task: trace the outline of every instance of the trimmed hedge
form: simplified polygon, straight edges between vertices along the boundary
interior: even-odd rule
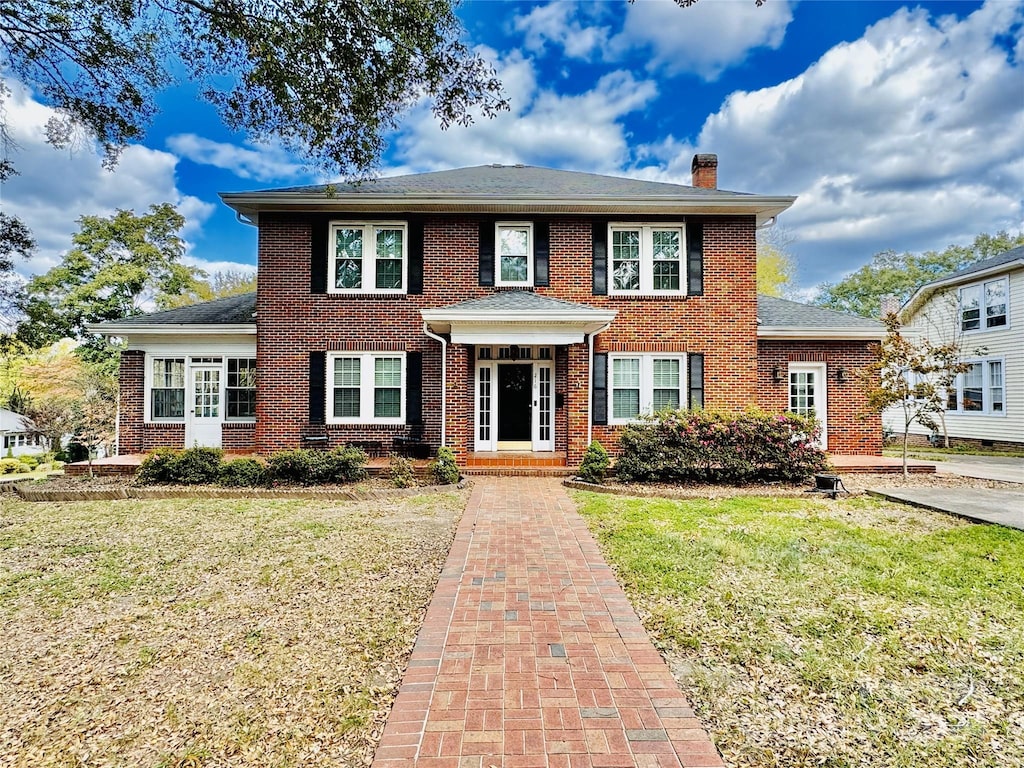
[[[593,440],[584,453],[577,475],[583,481],[594,484],[601,484],[604,480],[610,465],[610,459],[607,452],[599,441]]]
[[[829,467],[823,451],[814,444],[821,431],[814,420],[790,413],[772,414],[753,409],[739,413],[701,410],[663,412],[626,427],[621,433],[619,442],[620,452],[615,467],[617,478],[631,482],[657,482],[677,484],[700,483],[742,484],[769,481],[800,482]]]
[[[164,484],[196,485],[201,484],[217,484],[234,487],[257,487],[277,483],[296,485],[313,485],[335,483],[350,483],[366,478],[367,454],[359,448],[347,447],[324,451],[302,449],[282,451],[270,456],[265,467],[258,459],[241,458],[224,463],[222,449],[208,448],[194,448],[182,450],[158,449],[144,460],[136,474],[136,482],[143,485]]]

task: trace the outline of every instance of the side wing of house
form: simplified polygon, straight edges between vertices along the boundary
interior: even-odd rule
[[[954,343],[961,349],[961,361],[969,368],[957,376],[953,387],[946,392],[946,407],[940,417],[952,442],[967,441],[978,445],[1018,447],[1024,443],[1024,248],[1019,248],[972,265],[947,278],[936,281],[921,289],[902,311],[909,334],[941,344]],[[909,429],[918,442],[925,442],[933,431],[916,423]],[[893,411],[884,416],[886,427],[902,433],[903,424]]]

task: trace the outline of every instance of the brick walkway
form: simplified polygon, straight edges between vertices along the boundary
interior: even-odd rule
[[[375,757],[372,768],[608,768],[725,765],[648,637],[583,522],[557,480],[541,478],[478,478]]]

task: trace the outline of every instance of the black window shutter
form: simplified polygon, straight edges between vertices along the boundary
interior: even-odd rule
[[[687,367],[688,371],[688,407],[690,410],[701,409],[704,407],[704,355],[701,353],[692,353],[688,355]]]
[[[480,222],[479,227],[479,285],[484,286],[493,286],[495,282],[495,224],[493,220],[486,219]]]
[[[549,253],[550,249],[549,238],[549,223],[545,221],[536,221],[534,225],[534,285],[540,287],[550,287],[549,268]]]
[[[607,403],[607,378],[608,356],[604,353],[594,353],[593,358],[593,365],[592,372],[593,378],[591,412],[593,425],[604,425],[608,424]]]
[[[607,244],[607,221],[599,220],[592,223],[592,258],[593,286],[592,291],[593,295],[607,295],[608,291],[607,279],[608,271]]]
[[[422,403],[422,352],[415,351],[406,353],[406,423],[412,425],[419,425],[423,424]]]
[[[309,424],[324,424],[326,419],[326,353],[322,351],[314,351],[309,353]]]
[[[424,230],[422,221],[409,221],[408,230],[408,294],[419,295],[423,293],[424,265]]]
[[[328,254],[329,222],[321,217],[312,217],[311,222],[311,271],[310,276],[311,294],[323,294],[327,292],[328,270]]]
[[[686,228],[687,250],[687,274],[688,278],[687,289],[688,295],[703,295],[703,226],[701,222],[688,222]]]

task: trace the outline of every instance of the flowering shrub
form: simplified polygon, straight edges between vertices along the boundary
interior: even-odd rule
[[[770,414],[757,410],[734,413],[700,410],[664,412],[626,427],[619,438],[620,453],[614,470],[621,480],[641,482],[692,483],[722,483],[739,484],[771,480],[799,482],[827,468],[827,459],[816,443],[821,431],[815,421],[792,413]]]

